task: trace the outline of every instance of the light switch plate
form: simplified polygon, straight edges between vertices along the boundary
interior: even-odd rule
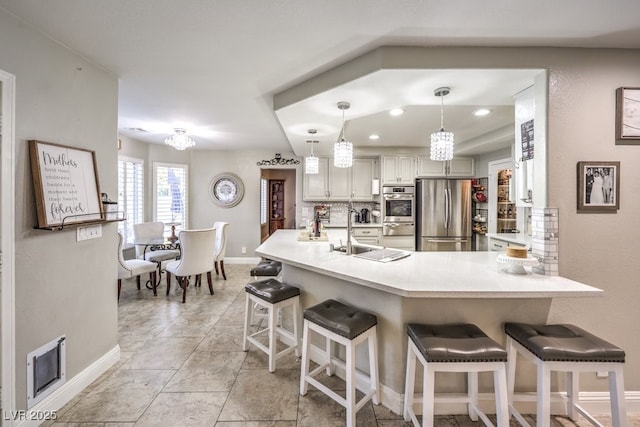
[[[77,241],[82,241],[102,237],[102,224],[93,225],[84,227],[77,227]]]

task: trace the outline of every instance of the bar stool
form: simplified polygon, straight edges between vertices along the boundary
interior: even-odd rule
[[[330,299],[305,310],[304,317],[300,394],[303,396],[307,394],[308,383],[312,385],[345,408],[346,412],[347,427],[356,426],[356,413],[371,399],[375,405],[379,405],[379,386],[376,327],[377,323],[377,316],[346,305],[340,302]],[[365,395],[361,400],[356,402],[356,346],[366,341],[368,345],[369,369],[369,390],[361,390]],[[344,367],[346,382],[346,399],[313,378],[324,369],[329,376],[334,374],[336,366]],[[325,337],[326,343],[325,363],[310,372],[310,334],[311,330]],[[334,356],[334,342],[343,345],[346,350],[346,359],[344,364]]]
[[[595,425],[600,425],[586,410],[579,405],[579,372],[593,372],[604,371],[608,372],[611,404],[611,414],[613,426],[626,426],[626,413],[624,393],[623,365],[625,361],[625,352],[612,344],[572,324],[536,325],[522,323],[505,323],[504,328],[507,338],[507,349],[510,361],[508,372],[509,401],[511,412],[523,426],[530,426],[513,406],[516,364],[516,357],[518,352],[537,366],[537,406],[536,413],[538,426],[549,426],[551,401],[550,384],[550,371],[563,371],[567,373],[567,414],[574,421],[578,412]]]
[[[285,284],[274,279],[269,279],[264,281],[250,282],[245,286],[246,296],[243,341],[243,351],[248,351],[250,342],[269,356],[269,372],[274,372],[276,368],[276,360],[294,350],[296,356],[300,356],[300,344],[299,340],[300,322],[300,292],[299,288]],[[250,335],[248,330],[253,311],[253,304],[263,307],[267,310],[268,326]],[[279,312],[288,307],[292,307],[293,323],[293,333],[283,328],[278,322]],[[277,353],[277,341],[278,335],[287,338],[294,343]],[[257,336],[267,332],[269,339],[268,347],[258,341]]]
[[[420,402],[420,398],[414,398],[416,360],[420,361],[424,369],[422,402],[423,412],[423,427],[432,427],[434,422],[434,402],[467,402],[469,416],[474,422],[480,417],[487,427],[494,425],[478,407],[478,372],[493,371],[497,422],[499,427],[508,427],[509,423],[506,368],[507,352],[475,325],[471,324],[447,324],[441,325],[409,324],[407,328],[408,338],[407,365],[405,388],[404,420],[413,422],[416,427],[420,425],[412,405]],[[465,398],[435,396],[435,372],[466,372],[468,376],[468,394]]]
[[[277,277],[280,275],[282,268],[281,262],[266,259],[260,261],[255,267],[250,270],[250,275],[256,280],[260,280],[261,277]]]

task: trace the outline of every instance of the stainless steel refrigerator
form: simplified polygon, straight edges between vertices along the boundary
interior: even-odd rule
[[[416,210],[416,251],[472,251],[471,194],[471,179],[417,179],[415,188]]]

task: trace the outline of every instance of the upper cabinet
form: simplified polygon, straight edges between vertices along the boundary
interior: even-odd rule
[[[415,156],[382,156],[382,184],[413,184],[416,176],[415,171],[416,171],[415,164]]]
[[[350,200],[359,201],[371,201],[375,198],[372,193],[372,180],[375,176],[375,170],[377,163],[376,159],[370,158],[366,158],[354,159],[352,168],[338,168],[333,166],[332,158],[319,158],[319,174],[305,174],[303,185],[303,199],[306,201],[346,201]]]
[[[419,156],[417,159],[417,172],[416,174],[418,178],[429,177],[471,177],[475,176],[474,159],[470,157],[456,157],[450,161],[445,162],[432,160],[428,157],[424,156]]]

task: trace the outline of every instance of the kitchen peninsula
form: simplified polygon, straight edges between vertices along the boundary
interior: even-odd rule
[[[401,414],[407,339],[405,326],[410,322],[437,323],[470,322],[477,325],[498,342],[505,343],[502,325],[505,321],[538,323],[546,323],[553,297],[593,297],[603,295],[602,290],[562,277],[533,274],[515,275],[502,272],[503,266],[496,261],[496,252],[416,252],[405,258],[387,263],[373,261],[330,250],[329,243],[338,244],[347,240],[344,230],[327,230],[329,242],[301,242],[297,240],[300,230],[279,230],[255,250],[258,255],[279,261],[283,264],[282,281],[301,289],[301,302],[304,309],[331,297],[378,315],[379,365],[383,405]],[[460,374],[445,385],[448,390],[464,390],[464,377]],[[535,376],[522,381],[530,390],[535,390]],[[481,390],[492,390],[491,382],[480,381]]]

